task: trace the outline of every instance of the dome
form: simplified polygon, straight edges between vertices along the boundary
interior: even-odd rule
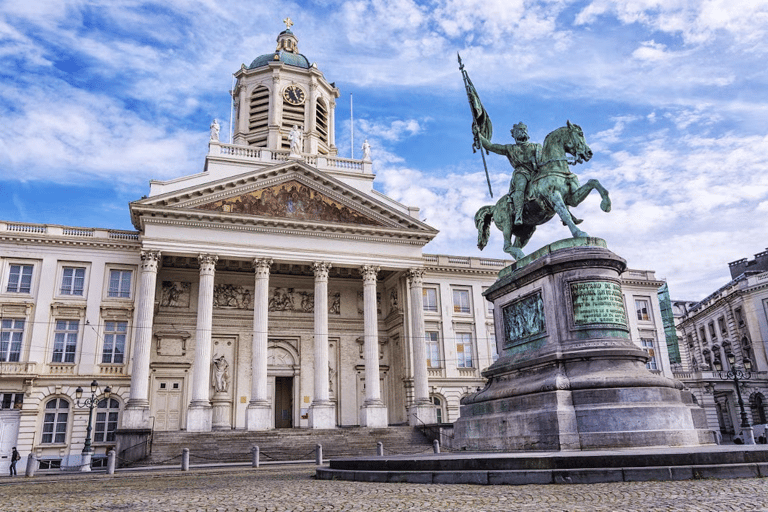
[[[264,66],[271,62],[279,61],[289,65],[308,69],[310,66],[308,59],[302,54],[294,53],[284,50],[280,50],[272,53],[262,55],[253,60],[247,69],[252,69]]]

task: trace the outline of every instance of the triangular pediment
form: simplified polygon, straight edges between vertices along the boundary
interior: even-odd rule
[[[257,216],[336,223],[343,223],[372,226],[384,226],[382,222],[352,209],[347,205],[324,194],[295,179],[290,179],[281,183],[207,203],[195,206],[196,209]]]

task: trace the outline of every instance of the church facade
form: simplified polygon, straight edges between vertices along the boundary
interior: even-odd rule
[[[373,189],[374,169],[366,143],[362,160],[339,158],[335,144],[334,113],[339,90],[298,51],[297,37],[288,29],[278,36],[276,49],[236,71],[234,132],[232,144],[220,141],[218,122],[213,123],[203,172],[167,181],[151,181],[149,195],[128,205],[135,232],[0,221],[0,454],[10,453],[11,445],[35,457],[41,469],[78,466],[90,413],[76,394],[78,386],[103,398],[106,386],[112,393],[94,409],[92,439],[97,459],[120,441],[155,431],[267,430],[285,428],[324,429],[351,426],[421,425],[456,421],[461,398],[485,384],[481,372],[497,358],[492,309],[482,294],[509,260],[424,254],[422,249],[438,232],[418,219],[418,208],[402,205]],[[631,327],[638,344],[647,339],[651,371],[669,371],[669,358],[663,355],[663,328],[645,311]],[[659,310],[654,291],[659,285],[651,273],[629,271],[624,302],[636,305],[646,296],[649,310]]]

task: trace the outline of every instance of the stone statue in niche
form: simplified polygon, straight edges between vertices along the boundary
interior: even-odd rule
[[[163,281],[161,289],[160,307],[189,307],[190,303],[191,282],[181,282]]]
[[[509,343],[545,332],[546,328],[542,297],[540,293],[536,293],[504,306],[503,311],[503,318],[505,333],[505,342]]]
[[[330,294],[330,302],[329,313],[331,314],[340,315],[340,292],[335,292]]]
[[[252,309],[253,305],[253,295],[250,289],[244,286],[228,284],[215,284],[214,291],[213,306],[219,308],[246,309]]]
[[[288,138],[290,146],[290,155],[297,155],[301,153],[302,131],[294,124],[288,135]]]
[[[398,295],[397,290],[396,288],[392,288],[390,291],[389,297],[390,301],[390,311],[393,312],[399,311]]]
[[[212,384],[216,392],[227,392],[230,378],[228,370],[229,364],[224,355],[213,358],[213,382]]]

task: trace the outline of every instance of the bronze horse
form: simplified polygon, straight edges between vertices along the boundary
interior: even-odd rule
[[[548,134],[544,140],[541,161],[537,174],[529,184],[523,211],[522,224],[514,226],[514,207],[511,193],[501,197],[496,204],[481,207],[475,215],[475,224],[478,230],[478,248],[483,249],[487,244],[490,234],[491,221],[504,233],[504,251],[518,260],[524,256],[522,249],[530,239],[538,226],[547,222],[557,214],[561,220],[570,230],[573,238],[590,236],[575,225],[581,221],[573,218],[568,208],[578,206],[592,190],[597,190],[602,198],[600,207],[605,213],[611,210],[611,202],[607,190],[595,179],[590,179],[584,186],[580,186],[578,178],[569,168],[569,164],[573,165],[590,160],[593,153],[586,143],[581,127],[568,121],[566,126],[557,129]],[[577,159],[573,162],[568,161],[567,154],[571,155]],[[515,238],[514,242],[510,241],[513,234]]]

